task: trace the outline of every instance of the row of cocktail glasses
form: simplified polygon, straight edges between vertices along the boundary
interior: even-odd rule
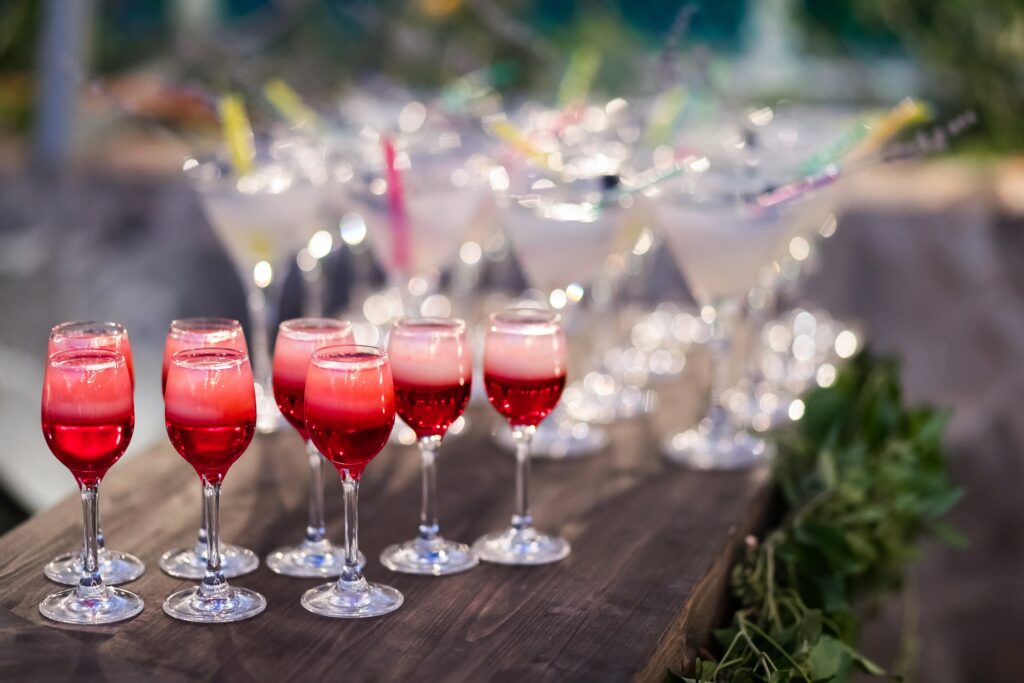
[[[546,310],[513,308],[491,315],[485,332],[484,381],[489,402],[510,425],[517,443],[515,511],[510,528],[478,538],[472,547],[442,537],[436,513],[437,453],[448,428],[466,407],[472,383],[472,355],[465,323],[458,319],[404,318],[394,324],[386,349],[353,344],[348,322],[324,318],[298,319],[281,323],[274,360],[273,393],[284,415],[306,441],[310,467],[309,515],[302,543],[274,551],[266,560],[273,572],[293,576],[339,576],[338,580],[307,591],[300,600],[306,609],[326,616],[351,618],[377,616],[398,609],[405,599],[395,588],[366,582],[357,537],[358,484],[367,465],[384,447],[398,414],[415,429],[420,445],[424,502],[416,538],[386,548],[380,561],[394,571],[438,576],[470,570],[481,560],[512,565],[538,565],[562,560],[571,550],[565,539],[536,531],[530,514],[528,488],[530,442],[535,429],[557,404],[565,384],[567,352],[559,315]],[[111,585],[137,579],[145,569],[138,557],[104,548],[98,514],[98,489],[101,479],[128,447],[134,427],[134,374],[127,331],[118,323],[64,323],[51,331],[42,400],[42,432],[51,451],[72,472],[81,489],[85,521],[84,548],[48,564],[46,575],[75,587],[49,595],[39,606],[44,616],[65,623],[100,624],[128,619],[144,609],[141,597]],[[247,450],[256,429],[256,392],[243,336],[236,320],[200,318],[173,322],[169,331],[163,373],[166,425],[171,444],[198,474],[203,488],[204,513],[199,545],[163,555],[160,566],[173,575],[202,579],[198,586],[171,594],[162,607],[172,617],[198,623],[232,622],[254,616],[266,609],[266,600],[256,591],[230,585],[228,579],[253,570],[258,562],[251,552],[220,542],[219,491],[229,468]],[[327,541],[323,514],[322,463],[325,457],[341,474],[345,504],[345,545],[340,550]]]
[[[722,367],[733,319],[741,314],[746,293],[759,286],[759,276],[785,255],[788,241],[809,230],[810,220],[794,220],[807,201],[769,210],[757,205],[757,197],[791,178],[801,161],[834,136],[840,116],[809,137],[795,124],[780,125],[762,110],[748,114],[743,126],[761,133],[738,135],[738,125],[718,125],[700,147],[684,134],[675,148],[663,145],[652,151],[653,172],[665,178],[648,186],[633,167],[642,165],[633,125],[611,125],[622,116],[623,100],[587,107],[573,116],[527,108],[514,145],[496,146],[423,112],[418,102],[399,108],[394,132],[364,123],[355,134],[330,133],[312,142],[293,137],[270,144],[253,174],[237,178],[225,164],[189,162],[188,170],[210,219],[247,283],[260,414],[277,413],[270,389],[269,335],[276,309],[274,302],[286,268],[296,250],[319,258],[335,244],[369,241],[397,302],[381,325],[400,315],[431,313],[427,303],[443,272],[455,261],[480,264],[482,246],[498,233],[530,285],[547,305],[564,310],[571,328],[583,329],[596,358],[579,375],[583,380],[566,392],[566,405],[538,431],[535,452],[561,458],[597,453],[609,443],[600,423],[649,410],[652,396],[603,366],[603,359],[619,353],[613,326],[594,317],[615,315],[617,306],[606,285],[615,281],[615,264],[653,234],[660,235],[700,306],[701,317],[714,327],[714,355]],[[681,443],[698,443],[681,432],[665,439],[665,449],[675,460],[697,465],[697,459],[679,455]],[[306,241],[317,227],[339,224],[340,240],[332,228],[314,233],[322,239]],[[505,431],[498,438],[512,449],[511,433]],[[262,423],[267,430],[275,424],[272,414]]]

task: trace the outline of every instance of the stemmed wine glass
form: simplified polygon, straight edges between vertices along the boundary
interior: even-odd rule
[[[237,320],[212,317],[198,317],[171,321],[166,339],[162,367],[162,389],[166,389],[168,373],[173,355],[179,351],[195,348],[229,348],[248,353],[247,344],[240,324]],[[201,520],[196,542],[193,546],[169,550],[161,556],[159,564],[163,571],[178,578],[203,579],[207,565],[206,504],[201,500]],[[225,577],[232,578],[254,571],[259,566],[259,559],[252,550],[221,542],[220,547],[221,567]]]
[[[266,607],[266,598],[254,591],[229,585],[221,567],[219,532],[220,492],[225,473],[247,448],[254,435],[257,411],[253,378],[247,355],[235,349],[202,348],[179,351],[172,356],[164,394],[167,433],[175,449],[195,469],[203,484],[207,529],[206,572],[199,586],[171,594],[163,604],[164,611],[174,618],[197,623],[225,623],[245,619],[261,613]]]
[[[126,450],[134,430],[134,407],[131,375],[123,353],[102,349],[80,349],[56,352],[48,357],[42,395],[42,430],[49,449],[73,474],[80,487],[83,505],[85,552],[77,586],[49,595],[38,607],[43,615],[56,621],[75,624],[104,624],[128,619],[142,611],[144,604],[140,597],[128,591],[105,584],[99,560],[98,486],[104,475]]]
[[[415,432],[418,440],[422,466],[422,504],[418,538],[390,546],[381,555],[381,563],[392,571],[440,576],[465,571],[477,565],[479,561],[468,545],[447,540],[440,535],[436,498],[436,461],[442,440],[451,424],[463,413],[470,398],[472,374],[472,355],[465,322],[457,319],[433,318],[402,318],[393,325],[388,344],[388,354],[394,379],[397,413]]]
[[[344,550],[334,545],[326,538],[323,497],[323,457],[311,440],[304,419],[304,398],[307,373],[311,355],[317,349],[325,346],[354,343],[350,322],[325,318],[301,318],[285,321],[279,326],[273,364],[273,389],[278,408],[305,441],[310,471],[308,501],[308,520],[303,541],[299,544],[283,547],[274,551],[266,558],[267,566],[276,573],[296,577],[338,576],[341,572],[344,562]],[[361,565],[366,563],[361,557]]]
[[[528,487],[531,440],[539,423],[555,408],[565,386],[567,357],[565,339],[559,315],[549,311],[525,308],[513,308],[490,316],[490,323],[485,336],[484,381],[489,402],[509,422],[516,445],[516,501],[511,528],[479,538],[472,548],[482,560],[509,565],[540,565],[562,560],[571,552],[569,542],[559,537],[541,533],[534,528],[529,506]]]
[[[127,332],[123,324],[112,322],[65,322],[52,328],[48,342],[48,356],[59,351],[75,349],[104,349],[122,353],[124,357],[130,383],[134,388],[134,377],[131,348]],[[97,528],[99,571],[107,585],[116,585],[132,581],[140,577],[145,571],[144,563],[133,555],[120,551],[106,549],[102,530]],[[44,573],[50,580],[67,585],[78,585],[83,570],[86,547],[84,542],[79,551],[66,553],[55,558],[44,567]]]
[[[345,525],[345,565],[338,580],[309,590],[302,596],[301,603],[307,610],[327,617],[354,618],[378,616],[394,611],[402,605],[404,597],[398,590],[384,585],[367,582],[358,563],[358,487],[363,470],[385,445],[395,421],[395,399],[393,381],[387,354],[383,350],[367,346],[343,345],[324,347],[314,352],[310,362],[305,391],[305,422],[313,443],[332,463],[341,475],[344,493]]]

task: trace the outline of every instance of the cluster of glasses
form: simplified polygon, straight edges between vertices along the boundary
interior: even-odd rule
[[[280,410],[305,441],[309,464],[309,514],[302,542],[273,551],[266,562],[275,573],[298,577],[338,577],[337,581],[305,591],[300,602],[309,611],[329,617],[358,618],[382,615],[398,609],[405,599],[397,589],[365,580],[357,535],[359,482],[366,467],[385,446],[398,414],[416,432],[422,461],[423,501],[417,537],[384,549],[381,564],[395,572],[439,576],[470,570],[481,560],[510,565],[539,565],[561,560],[571,552],[567,540],[535,530],[530,512],[528,486],[531,440],[539,424],[553,411],[566,384],[567,344],[558,313],[530,308],[512,308],[491,315],[485,331],[483,370],[487,399],[510,427],[516,443],[515,511],[509,529],[481,537],[471,546],[443,538],[437,518],[437,456],[446,432],[467,407],[472,385],[473,355],[465,321],[447,318],[402,318],[392,325],[386,349],[355,344],[349,322],[328,318],[301,318],[280,323],[273,361],[272,391]],[[192,623],[225,623],[253,617],[266,609],[266,599],[255,591],[229,584],[228,579],[253,571],[259,565],[255,553],[220,541],[220,488],[229,469],[246,451],[256,432],[257,410],[255,383],[242,330],[237,321],[210,317],[172,321],[166,343],[162,376],[167,434],[174,448],[197,472],[203,489],[202,523],[196,545],[163,554],[159,566],[173,576],[201,580],[197,586],[171,594],[162,605],[167,615]],[[83,549],[54,559],[44,570],[49,579],[75,586],[48,596],[38,609],[55,622],[104,625],[133,617],[144,609],[140,596],[114,585],[136,580],[146,569],[138,557],[106,548],[99,525],[98,490],[101,479],[128,447],[134,427],[134,376],[128,331],[118,323],[73,322],[59,325],[51,331],[42,397],[42,432],[51,451],[72,472],[81,490],[85,521]],[[323,500],[323,463],[325,459],[340,473],[344,494],[345,537],[343,549],[326,539]]]
[[[857,333],[817,310],[794,320],[796,283],[812,261],[817,241],[836,231],[834,181],[849,170],[880,161],[878,156],[849,157],[850,146],[880,130],[897,130],[880,115],[791,106],[743,109],[696,92],[690,101],[670,97],[594,100],[557,108],[529,101],[505,109],[493,89],[473,86],[474,95],[453,108],[451,97],[424,98],[408,92],[352,92],[334,114],[258,136],[253,168],[242,175],[223,159],[186,161],[185,169],[209,220],[248,285],[260,431],[271,431],[281,421],[272,389],[271,331],[285,269],[296,262],[307,288],[306,315],[323,315],[327,300],[323,274],[333,253],[343,250],[348,302],[344,311],[357,342],[379,345],[402,316],[458,316],[476,322],[503,297],[529,300],[561,312],[578,364],[560,405],[534,434],[534,456],[564,459],[598,454],[609,444],[607,425],[647,414],[655,407],[658,384],[681,374],[693,349],[707,347],[714,369],[708,411],[696,427],[665,434],[661,444],[669,461],[701,469],[737,468],[761,462],[771,454],[757,433],[800,414],[799,393],[811,382],[828,382],[835,364],[861,343]],[[666,296],[652,273],[674,267],[685,283],[687,304]],[[402,417],[394,438],[406,444],[421,437]],[[500,425],[493,438],[511,451],[517,447],[513,431]],[[745,352],[730,342],[747,328],[754,343]],[[739,383],[729,365],[745,368]],[[274,562],[290,563],[288,549]],[[784,344],[780,325],[793,332]]]

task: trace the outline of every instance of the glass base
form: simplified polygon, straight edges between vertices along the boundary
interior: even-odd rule
[[[205,576],[206,568],[206,559],[205,546],[196,545],[189,548],[182,548],[168,551],[161,556],[159,566],[166,573],[177,578],[198,580]],[[221,544],[221,567],[225,578],[235,578],[255,571],[259,565],[259,559],[255,553],[248,549],[228,544]]]
[[[175,619],[196,623],[229,623],[251,618],[263,612],[267,605],[266,600],[262,595],[249,589],[227,586],[222,593],[214,597],[200,597],[199,586],[177,592],[169,596],[163,603],[163,611]]]
[[[340,576],[345,564],[345,555],[343,549],[324,540],[320,542],[304,541],[300,544],[279,548],[268,555],[265,560],[266,566],[276,574],[300,578],[319,578]],[[359,552],[359,567],[363,568],[366,563],[365,555]]]
[[[697,428],[674,433],[665,438],[662,444],[666,459],[676,464],[703,471],[718,470],[738,470],[752,467],[767,461],[771,457],[772,447],[765,441],[742,431],[725,429],[715,430],[707,427],[706,419]]]
[[[388,586],[367,582],[361,577],[358,581],[328,583],[306,591],[300,601],[303,607],[313,613],[334,618],[364,618],[380,616],[397,610],[404,603],[404,596],[397,590]]]
[[[570,419],[564,415],[559,415],[557,419],[551,416],[539,425],[531,443],[531,457],[541,459],[566,460],[595,455],[603,450],[609,443],[607,431],[602,427]],[[493,431],[493,440],[505,450],[514,451],[515,445],[510,428],[506,423],[500,422]]]
[[[571,550],[569,542],[559,537],[540,533],[533,529],[519,530],[511,528],[504,531],[485,535],[476,540],[473,545],[473,551],[484,561],[506,565],[527,566],[548,564],[562,560],[570,554]]]
[[[145,570],[145,566],[141,559],[131,554],[115,550],[101,549],[98,554],[100,574],[105,585],[111,586],[131,582],[142,576]],[[79,553],[74,552],[63,554],[55,558],[44,567],[44,575],[50,580],[64,585],[75,586],[79,583],[83,568]]]
[[[478,565],[479,561],[468,545],[451,541],[439,537],[431,540],[416,539],[387,547],[380,556],[381,563],[387,568],[396,572],[420,575],[442,576],[466,571]]]
[[[770,392],[747,380],[743,380],[736,388],[726,393],[724,400],[737,423],[756,432],[765,432],[780,426],[790,421],[789,412],[792,399],[780,391]]]
[[[86,598],[79,597],[77,588],[63,590],[48,596],[39,606],[39,610],[42,615],[54,621],[71,624],[88,625],[97,625],[118,622],[134,617],[143,610],[144,604],[142,598],[132,592],[108,586],[102,586],[89,592],[93,594]]]

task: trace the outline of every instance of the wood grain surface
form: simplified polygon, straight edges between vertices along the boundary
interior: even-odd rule
[[[77,544],[82,530],[78,497],[43,512],[0,539],[0,679],[14,681],[264,681],[305,680],[388,681],[575,681],[660,680],[668,667],[678,668],[703,636],[724,594],[728,561],[745,531],[757,523],[766,506],[766,472],[696,473],[672,467],[659,457],[651,421],[640,419],[613,426],[611,447],[596,457],[571,461],[536,461],[532,481],[533,512],[539,528],[558,530],[572,542],[573,553],[562,563],[536,568],[513,568],[484,564],[467,573],[441,578],[403,576],[383,569],[376,557],[387,544],[414,536],[419,508],[418,456],[412,448],[389,446],[367,469],[360,500],[360,545],[369,558],[368,579],[396,586],[406,595],[405,605],[393,615],[367,620],[334,620],[313,615],[299,606],[300,593],[321,581],[280,577],[264,568],[232,582],[261,591],[270,603],[265,613],[251,620],[230,625],[200,626],[175,621],[161,612],[163,598],[189,583],[164,575],[156,564],[162,551],[191,542],[197,526],[200,488],[196,475],[168,444],[113,468],[101,490],[102,522],[110,547],[137,553],[148,564],[144,577],[127,586],[146,600],[144,613],[130,621],[98,628],[68,627],[45,620],[36,609],[40,600],[58,587],[42,577],[43,563]],[[254,549],[261,557],[281,543],[299,541],[305,521],[305,460],[298,436],[288,432],[257,439],[227,476],[222,507],[222,539]],[[471,410],[469,430],[443,447],[439,473],[441,523],[445,536],[470,542],[482,533],[505,527],[512,508],[513,457],[493,446],[488,433],[493,417],[485,410]],[[340,482],[330,476],[326,493],[330,535],[337,540],[342,531]]]

